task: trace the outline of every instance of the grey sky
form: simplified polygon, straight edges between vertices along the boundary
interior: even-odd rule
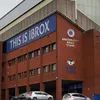
[[[0,0],[0,19],[2,17],[12,9],[17,5],[19,4],[17,3],[19,3],[24,0]]]

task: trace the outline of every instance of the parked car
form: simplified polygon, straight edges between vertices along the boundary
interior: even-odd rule
[[[12,96],[11,100],[18,100],[18,97],[20,96]]]
[[[26,93],[23,93],[17,96],[14,96],[10,99],[13,100],[21,100],[26,98],[25,95],[26,97]]]
[[[26,100],[26,96],[28,92],[24,92],[26,93],[23,93],[19,95],[17,100]]]
[[[53,96],[45,92],[41,91],[30,91],[32,92],[27,92],[26,96],[26,100],[53,100]]]
[[[64,94],[62,100],[92,100],[90,98],[80,93],[66,93],[68,94]]]

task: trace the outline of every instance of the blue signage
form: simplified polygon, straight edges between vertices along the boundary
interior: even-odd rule
[[[69,73],[76,73],[76,66],[66,66],[66,71]]]
[[[67,64],[68,64],[66,67],[66,71],[69,73],[76,73],[76,70],[75,61],[71,58],[67,60]]]
[[[76,84],[72,84],[68,86],[69,91],[71,89],[82,89],[82,83],[78,83]]]
[[[55,31],[56,31],[56,14],[54,14],[50,16],[44,20],[39,23],[32,26],[26,30],[22,32],[14,37],[13,37],[8,40],[7,41],[6,48],[7,48],[6,52],[9,52],[18,48],[20,48],[20,47],[25,45],[33,41],[43,37]]]

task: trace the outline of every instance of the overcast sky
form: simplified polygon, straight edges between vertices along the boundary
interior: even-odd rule
[[[2,17],[8,12],[12,9],[22,1],[24,0],[0,0],[0,19]]]

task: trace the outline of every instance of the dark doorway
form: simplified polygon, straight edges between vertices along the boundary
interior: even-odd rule
[[[21,94],[26,92],[26,86],[21,86],[23,87],[19,87],[19,94]]]
[[[45,92],[46,92],[54,97],[54,100],[56,100],[56,81],[52,81],[50,82],[46,82],[44,83],[45,87]]]
[[[30,86],[30,91],[40,91],[40,84],[33,84],[31,85]]]
[[[70,81],[66,80],[65,82],[65,79],[62,83],[62,94],[64,95],[66,93],[82,93],[82,82],[78,81]]]
[[[15,96],[15,88],[10,88],[9,91],[9,100],[11,100],[12,96]]]
[[[2,89],[2,90],[1,94],[2,92],[1,96],[2,98],[0,99],[5,100],[5,89]]]

